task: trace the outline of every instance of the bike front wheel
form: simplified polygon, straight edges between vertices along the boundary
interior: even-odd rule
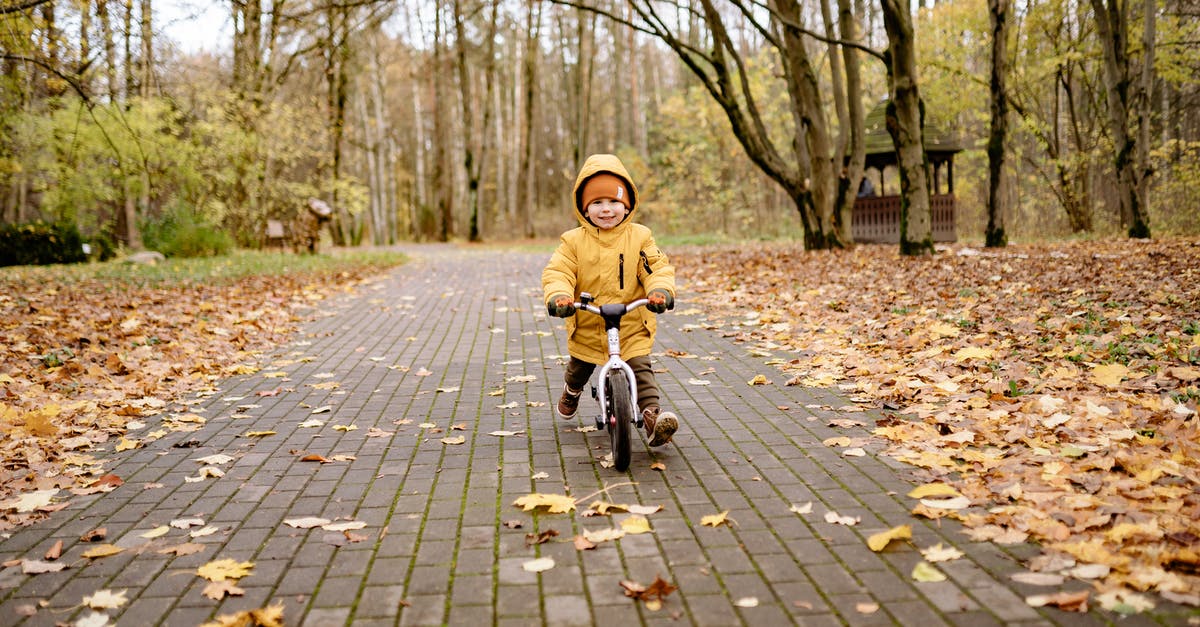
[[[631,426],[634,421],[635,411],[630,391],[630,385],[624,371],[615,370],[608,375],[607,388],[609,397],[608,404],[607,428],[609,433],[613,460],[616,469],[623,472],[628,469],[631,459]]]

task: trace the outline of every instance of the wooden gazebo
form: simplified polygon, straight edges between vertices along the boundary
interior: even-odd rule
[[[865,134],[866,154],[864,179],[853,207],[852,218],[852,232],[855,242],[899,243],[900,198],[898,177],[896,173],[898,162],[893,143],[885,124],[886,101],[876,106],[865,119]],[[953,168],[953,155],[963,150],[956,136],[935,124],[927,116],[924,131],[924,144],[930,166],[932,235],[935,242],[951,242],[956,240]]]

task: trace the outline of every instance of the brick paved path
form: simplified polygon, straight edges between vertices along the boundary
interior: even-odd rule
[[[63,572],[24,576],[18,566],[0,570],[0,624],[19,624],[22,610],[48,601],[25,625],[78,619],[80,599],[100,589],[125,590],[131,602],[107,613],[121,625],[197,625],[218,615],[282,602],[287,625],[498,624],[504,625],[751,624],[1029,624],[1093,622],[1096,618],[1031,609],[1022,597],[1046,589],[1019,588],[1006,577],[1020,565],[992,544],[968,544],[956,528],[912,517],[907,470],[883,456],[845,457],[820,441],[835,435],[865,436],[866,430],[828,427],[828,418],[852,416],[870,424],[877,415],[833,412],[849,402],[830,391],[786,387],[765,358],[702,328],[681,279],[681,307],[661,319],[659,349],[686,352],[695,358],[657,357],[660,386],[684,424],[672,445],[650,451],[639,437],[628,475],[600,467],[607,435],[575,431],[585,422],[553,419],[551,405],[561,386],[560,356],[566,352],[560,321],[545,317],[538,284],[545,253],[414,246],[414,260],[383,280],[321,304],[330,314],[308,326],[308,335],[264,358],[273,367],[225,382],[189,410],[208,421],[196,432],[172,432],[141,450],[97,452],[126,483],[110,494],[70,497],[71,505],[40,525],[16,531],[0,545],[0,559],[39,559],[56,540],[64,541]],[[587,499],[574,514],[526,514],[512,503],[532,491],[585,497],[608,487],[608,502],[663,506],[648,518],[653,532],[602,543],[592,551],[577,551],[570,539],[579,533],[618,526],[629,514],[585,517]],[[255,565],[238,583],[245,595],[216,602],[205,597],[196,568],[223,557]],[[921,549],[940,542],[966,550],[966,558],[938,564],[949,580],[915,584],[909,576]],[[620,580],[649,584],[659,576],[678,587],[658,612],[624,596]],[[869,535],[905,522],[913,525],[915,539],[874,554],[864,543]],[[89,561],[79,536],[101,526],[124,553]],[[183,518],[197,518],[217,531],[191,540],[191,526],[150,541],[140,534]],[[291,527],[283,521],[306,517],[365,522],[365,528],[345,532]],[[223,477],[196,481],[203,456],[229,454]],[[735,526],[702,527],[701,518],[727,510]],[[190,541],[204,548],[180,557],[155,551]],[[522,566],[537,557],[552,557],[556,566],[539,575]],[[526,534],[555,530],[559,536],[546,544],[526,546]],[[862,520],[854,527],[824,521],[828,511]],[[756,373],[775,379],[775,385],[749,386]],[[136,438],[158,428],[163,416],[152,418]],[[304,454],[322,455],[333,463],[303,461]],[[590,418],[594,405],[586,398],[580,412]],[[280,386],[277,397],[254,395]],[[809,515],[790,511],[811,502]]]

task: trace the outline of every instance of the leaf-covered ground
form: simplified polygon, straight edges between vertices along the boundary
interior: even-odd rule
[[[166,277],[161,269],[121,269],[119,264],[94,270],[65,268],[9,268],[0,273],[0,531],[42,520],[67,503],[49,504],[47,496],[59,488],[81,494],[110,491],[120,485],[120,478],[105,473],[103,461],[85,451],[104,443],[121,451],[165,435],[168,429],[189,429],[205,419],[188,411],[220,378],[257,371],[257,355],[283,342],[316,312],[326,294],[359,281],[374,266],[338,263],[334,269],[269,276],[255,273],[215,279]],[[158,414],[175,416],[140,440],[124,437],[132,427],[141,428]]]
[[[918,467],[923,479],[948,483],[964,498],[918,506],[913,515],[958,518],[974,540],[1008,543],[1036,540],[1044,552],[1027,566],[1048,576],[1093,580],[1099,593],[1128,606],[1142,602],[1130,590],[1155,592],[1181,603],[1200,605],[1200,366],[1200,240],[1114,241],[1012,246],[994,251],[955,244],[930,258],[901,258],[893,246],[861,246],[849,252],[805,252],[795,245],[769,244],[671,252],[679,273],[698,294],[709,325],[753,347],[793,359],[776,361],[787,383],[840,388],[864,406],[881,408],[886,419],[865,426],[886,454]]]

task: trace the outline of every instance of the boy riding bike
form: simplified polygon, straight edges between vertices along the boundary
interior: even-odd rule
[[[565,232],[542,275],[542,285],[549,315],[566,318],[570,359],[566,367],[564,389],[555,411],[561,418],[570,419],[576,416],[580,396],[595,367],[607,361],[604,323],[599,316],[575,316],[574,304],[583,292],[589,292],[600,303],[626,303],[643,298],[649,300],[645,308],[632,311],[620,321],[621,356],[635,372],[638,402],[650,447],[668,443],[678,427],[678,418],[671,412],[659,412],[659,392],[650,361],[656,330],[656,317],[647,312],[662,313],[674,306],[674,268],[655,243],[650,229],[631,220],[638,206],[637,190],[623,164],[616,156],[600,154],[589,157],[580,170],[573,191],[575,211],[581,226]]]

